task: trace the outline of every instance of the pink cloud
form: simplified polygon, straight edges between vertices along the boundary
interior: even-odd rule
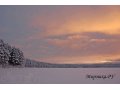
[[[119,48],[120,44],[120,36],[119,38],[116,34],[116,38],[115,35],[103,34],[105,36],[102,38],[96,37],[91,34],[92,35],[89,35],[85,34],[87,35],[81,34],[77,34],[75,35],[69,35],[65,38],[64,39],[60,39],[60,37],[52,38],[54,39],[50,38],[52,39],[47,39],[48,44],[50,44],[56,47],[66,50],[67,53],[70,53],[80,55],[105,55],[120,54],[120,46]],[[75,53],[72,53],[73,52]]]

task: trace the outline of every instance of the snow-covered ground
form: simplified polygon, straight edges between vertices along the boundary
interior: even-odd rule
[[[32,83],[34,84],[38,83],[40,84],[47,83],[45,84],[49,83],[56,84],[61,83],[59,84],[64,83],[62,84],[69,83],[120,83],[120,69],[118,68],[108,68],[110,69],[106,68],[65,68],[67,69],[63,68],[48,68],[50,69],[46,68],[0,68],[0,82],[1,84],[6,83],[10,84],[11,83],[21,83],[19,84],[26,83],[24,84],[28,83]],[[89,78],[86,78],[87,75],[114,75],[113,79],[108,78],[104,79],[97,79],[93,80]]]

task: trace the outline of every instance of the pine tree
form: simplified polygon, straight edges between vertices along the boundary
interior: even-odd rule
[[[14,47],[12,47],[6,43],[4,43],[4,41],[0,39],[0,66],[5,66],[10,65],[14,66],[19,65],[20,66],[24,66],[25,63],[24,58],[23,52],[18,49]]]
[[[4,66],[8,64],[9,58],[9,54],[6,50],[4,46],[4,43],[1,39],[0,41],[0,65]]]
[[[18,49],[14,47],[13,46],[11,53],[10,52],[9,64],[14,66],[18,65],[23,66],[24,64],[24,57],[23,52]]]

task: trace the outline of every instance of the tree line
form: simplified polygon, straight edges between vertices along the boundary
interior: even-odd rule
[[[5,66],[11,65],[12,66],[24,66],[25,62],[24,56],[22,51],[18,48],[10,46],[9,44],[4,42],[4,41],[0,39],[0,65],[4,67]]]

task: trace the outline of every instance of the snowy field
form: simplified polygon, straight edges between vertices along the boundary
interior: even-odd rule
[[[89,68],[90,69],[86,68],[65,68],[67,69],[63,68],[4,68],[6,69],[0,68],[0,83],[3,84],[67,84],[74,83],[72,84],[87,83],[120,83],[120,68]],[[115,77],[111,78],[94,78],[94,80],[91,78],[87,78],[87,75],[102,75],[100,76],[104,75],[109,76],[109,75],[113,75]]]

